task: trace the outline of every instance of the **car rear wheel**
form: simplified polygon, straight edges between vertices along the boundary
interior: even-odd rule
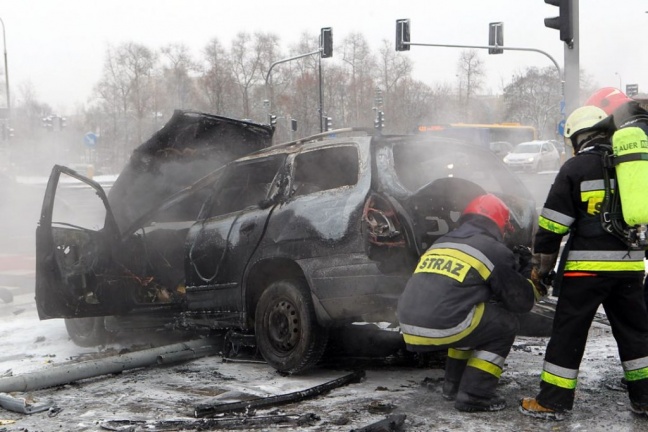
[[[317,323],[312,300],[307,286],[304,281],[292,280],[283,280],[272,283],[263,293],[256,306],[255,330],[257,346],[264,359],[274,368],[280,372],[288,374],[295,374],[309,369],[319,361],[324,352],[328,339],[328,331]]]
[[[83,318],[65,319],[65,324],[67,332],[70,337],[75,344],[82,347],[91,347],[105,344],[108,339],[108,333],[105,327],[103,317],[92,317],[88,318]]]

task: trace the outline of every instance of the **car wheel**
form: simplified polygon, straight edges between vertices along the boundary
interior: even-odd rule
[[[108,333],[104,325],[104,317],[91,317],[89,318],[83,318],[65,319],[65,324],[67,332],[70,337],[75,344],[82,347],[89,347],[106,344],[108,337]]]
[[[299,373],[315,365],[320,359],[324,352],[328,339],[328,331],[317,323],[312,300],[307,286],[304,281],[291,280],[283,280],[272,283],[263,293],[256,306],[255,331],[257,347],[267,363],[280,372],[290,374]]]

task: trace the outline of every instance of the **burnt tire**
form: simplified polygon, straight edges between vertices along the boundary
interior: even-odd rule
[[[328,341],[328,331],[317,323],[313,303],[308,287],[304,281],[292,280],[283,280],[272,283],[262,294],[256,306],[255,323],[255,332],[257,348],[267,363],[280,372],[288,374],[296,374],[304,371],[314,366],[322,357]]]
[[[108,340],[109,334],[105,327],[103,317],[92,317],[88,318],[83,318],[65,319],[65,324],[67,332],[70,337],[75,344],[82,347],[91,347],[105,344]]]

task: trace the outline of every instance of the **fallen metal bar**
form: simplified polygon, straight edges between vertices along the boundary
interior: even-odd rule
[[[349,432],[394,432],[402,430],[405,421],[406,415],[404,414],[396,414],[388,416],[384,419],[366,426],[359,429],[353,429]]]
[[[171,360],[178,361],[192,359],[218,354],[221,345],[219,340],[207,338],[158,347],[94,360],[52,367],[44,370],[15,376],[0,378],[0,392],[23,392],[60,385],[88,378],[117,373],[127,370],[160,364],[168,364]]]
[[[24,398],[15,398],[5,393],[0,393],[0,406],[10,411],[26,414],[31,414],[49,410],[55,404],[41,404],[37,405],[29,402]]]
[[[308,413],[301,415],[285,415],[251,416],[211,419],[185,420],[144,420],[140,421],[126,420],[109,420],[100,423],[100,428],[113,431],[135,432],[140,431],[161,431],[194,430],[209,430],[224,429],[228,430],[241,429],[264,428],[268,426],[277,425],[285,426],[289,425],[294,426],[305,426],[312,425],[321,419],[315,413]]]
[[[246,401],[214,404],[202,404],[197,406],[194,411],[194,417],[207,417],[223,413],[244,412],[289,403],[301,401],[319,395],[332,389],[346,385],[350,383],[358,382],[365,376],[365,372],[361,370],[347,374],[341,377],[307,389],[281,395],[258,398]]]

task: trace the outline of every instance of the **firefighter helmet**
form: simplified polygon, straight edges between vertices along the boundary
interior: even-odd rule
[[[619,89],[611,87],[606,87],[598,90],[587,99],[584,105],[589,105],[601,108],[608,115],[612,114],[617,108],[626,103],[634,100],[630,98]]]
[[[579,107],[570,114],[565,123],[564,130],[564,138],[570,138],[579,133],[587,131],[589,129],[607,116],[606,112],[602,109],[596,106],[587,105],[587,106]]]
[[[472,214],[480,215],[489,219],[495,223],[502,234],[513,232],[513,228],[509,220],[510,214],[509,208],[507,206],[500,198],[492,194],[485,194],[475,198],[467,205],[462,214],[462,216]]]

